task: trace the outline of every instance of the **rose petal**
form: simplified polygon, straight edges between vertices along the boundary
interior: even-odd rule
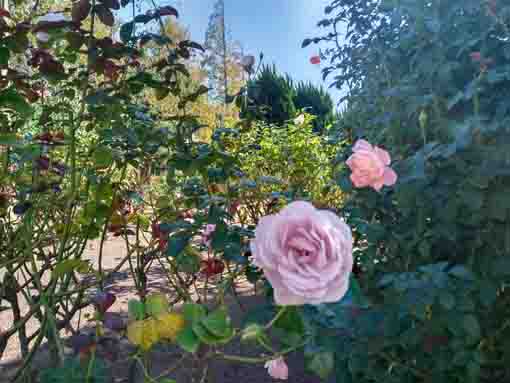
[[[384,181],[381,179],[376,181],[371,185],[376,191],[380,191],[384,185]]]
[[[360,151],[358,150],[363,150],[372,151],[373,149],[372,145],[367,141],[363,139],[358,139],[360,140],[357,140],[352,149],[353,152]]]
[[[302,217],[307,213],[311,213],[315,211],[315,209],[312,204],[309,203],[304,201],[295,201],[286,206],[285,208],[280,211],[279,215],[282,216],[297,216]]]
[[[347,277],[346,279],[338,278],[334,283],[330,284],[325,294],[322,298],[320,303],[334,303],[340,301],[344,297],[347,292],[349,288],[349,280]],[[352,264],[351,269],[352,271]]]
[[[288,289],[285,287],[281,281],[281,276],[277,272],[265,270],[264,274],[273,288],[274,294],[275,303],[282,306],[289,305],[302,305],[306,303],[305,297],[294,294]]]
[[[398,178],[398,177],[395,171],[391,168],[390,167],[386,167],[385,170],[383,177],[384,185],[389,186],[393,186],[396,182]]]
[[[386,166],[390,165],[391,161],[391,158],[388,152],[385,150],[378,147],[375,147],[374,149],[376,154],[378,157],[383,163]]]

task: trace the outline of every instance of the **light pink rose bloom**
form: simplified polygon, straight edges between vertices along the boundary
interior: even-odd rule
[[[203,233],[202,234],[202,243],[205,245],[210,246],[211,244],[212,235],[214,232],[216,228],[216,225],[214,224],[207,224],[205,229]]]
[[[309,202],[298,201],[290,204],[277,214],[264,217],[260,220],[255,232],[255,237],[250,243],[254,265],[263,269],[264,274],[273,287],[275,302],[279,305],[295,305],[337,302],[345,295],[349,286],[349,279],[353,266],[352,246],[353,242],[351,231],[348,225],[333,213],[325,210],[318,210]]]
[[[265,363],[265,368],[269,369],[268,370],[268,373],[271,377],[275,379],[286,380],[288,379],[288,367],[283,357],[279,357],[279,358],[269,361]]]
[[[390,186],[394,185],[397,180],[397,174],[389,166],[391,162],[391,158],[388,152],[376,146],[373,146],[365,140],[360,139],[355,144],[353,148],[353,153],[349,158],[346,163],[352,171],[350,178],[356,188],[371,187],[378,191],[385,185]]]

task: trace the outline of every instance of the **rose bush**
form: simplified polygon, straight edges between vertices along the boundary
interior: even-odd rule
[[[508,368],[502,363],[507,347],[500,334],[508,335],[507,321],[509,296],[506,289],[510,275],[508,188],[510,182],[507,162],[508,144],[508,56],[505,42],[508,37],[508,4],[504,1],[387,1],[373,2],[350,0],[330,2],[320,25],[328,30],[323,36],[305,40],[304,45],[326,42],[323,56],[331,60],[324,71],[340,89],[345,90],[345,108],[332,139],[354,145],[360,137],[391,152],[391,166],[398,175],[398,182],[392,188],[381,188],[379,192],[361,186],[368,183],[366,178],[358,178],[345,162],[356,150],[342,150],[338,153],[337,181],[348,195],[342,210],[354,233],[356,274],[366,299],[306,309],[308,317],[321,328],[309,353],[323,353],[323,362],[328,359],[337,382],[503,382],[510,376]],[[328,342],[324,334],[336,336],[337,343]],[[350,32],[342,34],[344,22]]]

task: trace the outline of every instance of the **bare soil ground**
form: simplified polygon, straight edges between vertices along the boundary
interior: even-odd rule
[[[207,376],[203,383],[260,383],[273,382],[262,365],[251,365],[218,360],[210,363]],[[108,281],[108,290],[116,293],[117,299],[110,311],[117,312],[127,315],[127,302],[132,298],[136,297],[134,285],[126,265],[113,276],[112,280]],[[129,382],[131,360],[128,354],[134,350],[126,340],[112,334],[112,341],[120,352],[116,359],[108,362],[108,368],[112,376],[113,383]],[[151,375],[156,377],[165,371],[177,361],[182,353],[178,347],[171,345],[157,346],[150,355]],[[232,318],[235,325],[239,325],[243,315],[243,310],[248,310],[264,303],[264,299],[254,294],[254,287],[246,281],[240,287],[240,299],[243,309],[233,300],[230,305]],[[9,382],[20,363],[19,356],[19,345],[17,339],[12,339],[8,345],[5,353],[0,361],[0,382]],[[289,371],[289,381],[293,383],[319,383],[318,379],[305,373],[303,357],[296,354],[288,357]],[[104,263],[105,270],[113,269],[123,257],[125,253],[124,241],[115,238],[108,241],[105,248]],[[168,293],[170,291],[164,277],[162,270],[155,267],[148,277],[150,290]],[[256,351],[252,346],[233,342],[228,345],[225,352],[229,354],[248,356],[255,356]],[[193,381],[190,375],[192,365],[185,364],[168,375],[179,383],[188,383]],[[91,242],[88,246],[84,256],[97,266],[98,248],[98,242]],[[85,331],[90,330],[90,326],[85,319],[86,314],[92,314],[93,309],[90,307],[83,309],[80,324],[76,318],[73,323]],[[38,354],[33,363],[35,369],[44,368],[48,363],[47,352],[43,350]],[[13,319],[9,311],[0,312],[0,329],[11,327]],[[143,377],[135,375],[131,383],[143,383]],[[29,332],[35,331],[36,321],[28,322]],[[64,337],[70,335],[63,332]],[[98,347],[98,355],[102,351]],[[28,305],[23,310],[28,310]]]

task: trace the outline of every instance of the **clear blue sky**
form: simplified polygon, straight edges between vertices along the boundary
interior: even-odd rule
[[[322,81],[321,67],[325,64],[315,65],[310,64],[310,57],[319,53],[318,46],[313,44],[304,49],[300,47],[304,38],[316,37],[325,33],[327,29],[316,27],[317,23],[325,17],[324,9],[332,0],[225,0],[226,23],[232,39],[241,42],[245,53],[258,57],[260,52],[264,52],[264,63],[269,64],[274,63],[280,72],[286,72],[295,80],[310,81],[317,85],[323,85],[331,94],[335,105],[341,97],[341,93],[334,88],[328,89],[329,83]],[[205,33],[215,0],[154,0],[159,5],[165,5],[170,4],[176,7],[180,14],[179,21],[190,31],[192,39],[200,43],[204,43]],[[125,21],[130,19],[130,6],[120,12],[121,18]]]
[[[323,84],[326,89],[328,84],[322,82],[321,66],[309,64],[310,57],[318,53],[318,47],[313,44],[302,50],[301,45],[304,38],[317,36],[324,33],[325,29],[316,27],[318,21],[324,18],[324,7],[329,4],[331,0],[225,0],[226,23],[233,39],[241,42],[246,54],[252,54],[258,57],[259,53],[264,52],[264,63],[274,63],[280,71],[289,73],[293,79],[310,81],[318,85]],[[179,20],[190,30],[192,39],[198,42],[203,42],[208,22],[209,16],[212,11],[215,0],[181,0],[176,2],[181,15]],[[340,97],[340,93],[334,89],[330,89],[335,104]]]

